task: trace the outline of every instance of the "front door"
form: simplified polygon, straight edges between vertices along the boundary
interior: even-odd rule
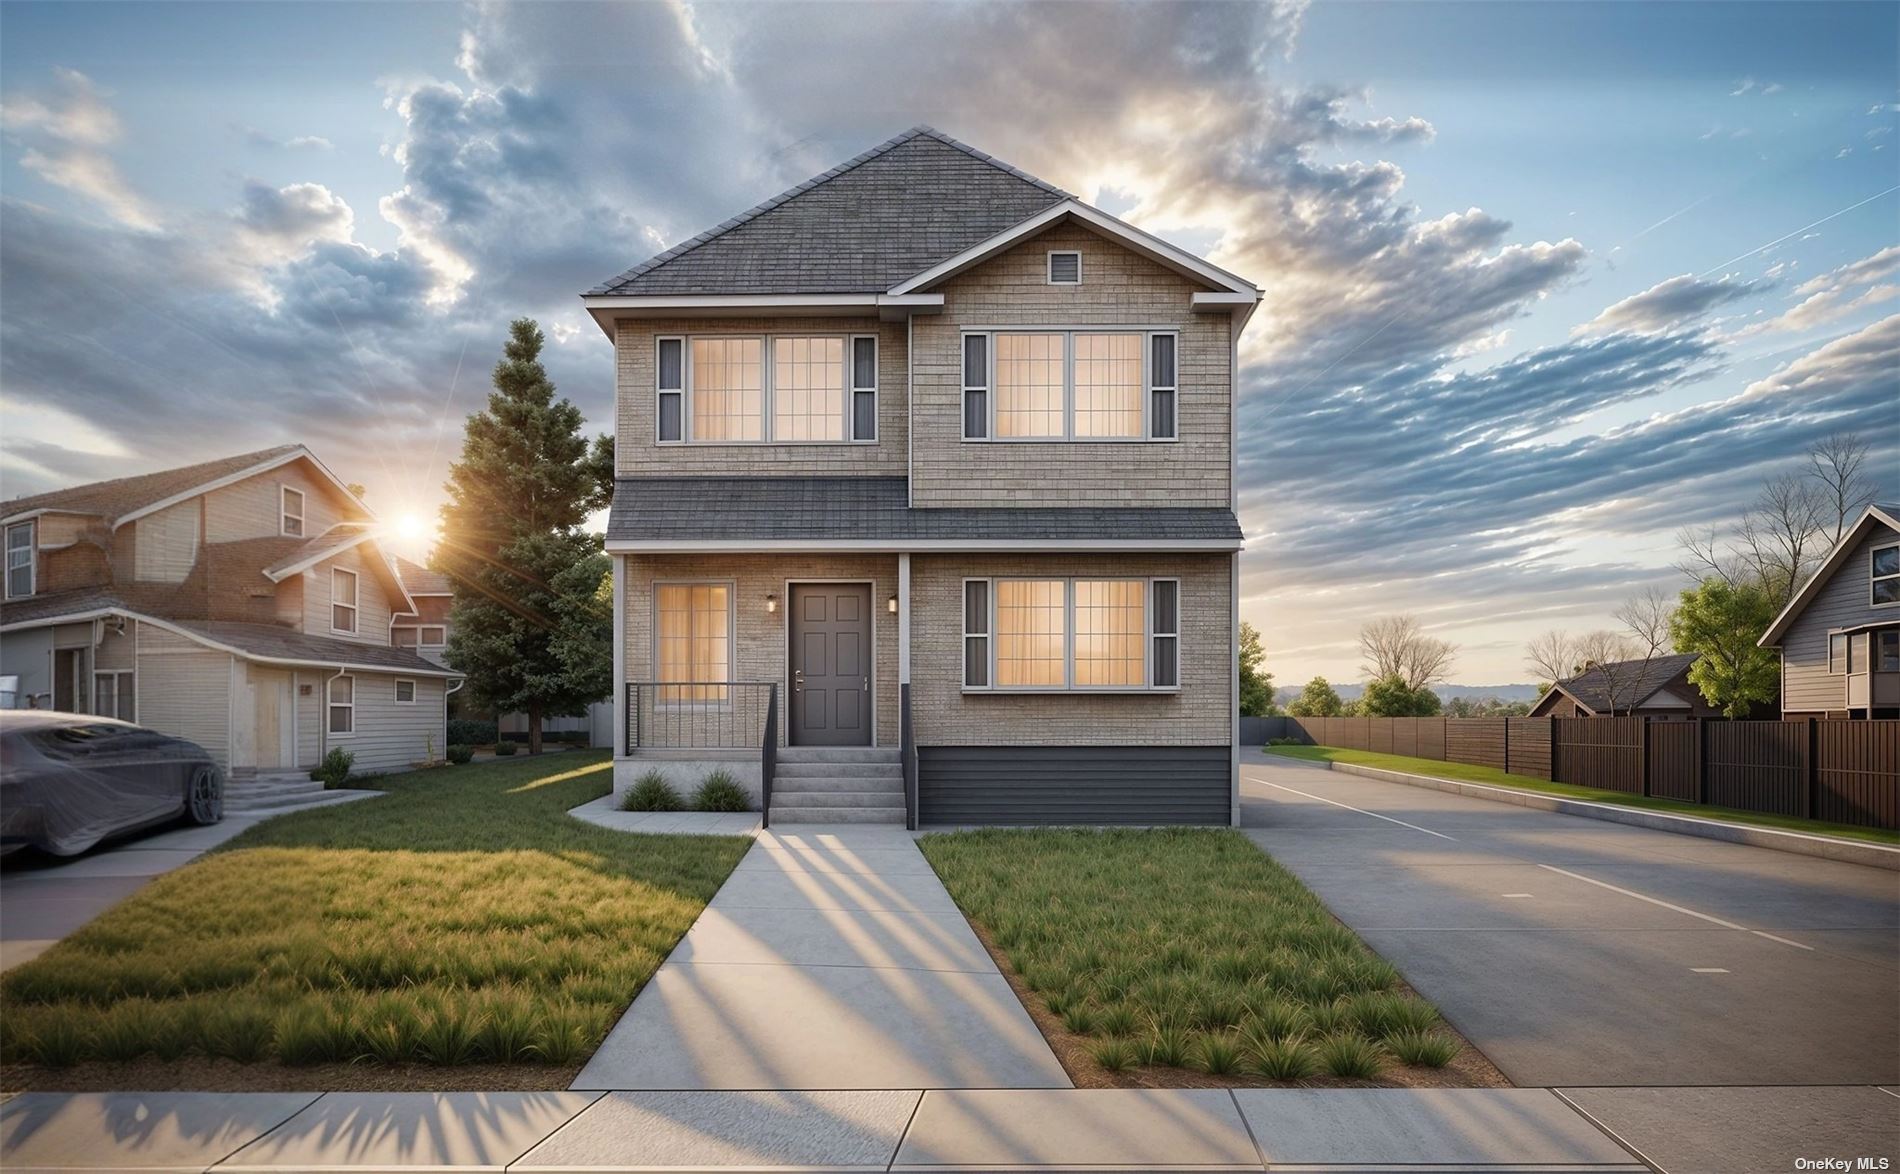
[[[291,686],[289,674],[252,668],[250,672],[253,704],[255,765],[266,770],[292,767],[294,724],[290,716]]]
[[[790,589],[791,744],[806,746],[867,746],[872,744],[871,699],[871,590],[867,584],[795,584]]]

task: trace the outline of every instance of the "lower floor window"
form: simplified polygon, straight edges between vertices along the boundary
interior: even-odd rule
[[[102,671],[94,673],[94,714],[111,717],[127,721],[135,721],[135,697],[134,676],[131,670],[117,671]]]
[[[354,729],[354,678],[347,676],[340,676],[330,680],[328,687],[328,732],[332,734],[351,734]]]
[[[656,670],[662,686],[657,699],[663,704],[722,703],[728,698],[732,658],[732,598],[730,585],[722,583],[674,583],[655,586]]]
[[[1179,585],[1175,579],[967,579],[964,596],[964,688],[1007,690],[1172,689],[1178,687]]]
[[[413,704],[416,700],[416,682],[411,679],[397,679],[394,683],[395,701],[400,704]]]

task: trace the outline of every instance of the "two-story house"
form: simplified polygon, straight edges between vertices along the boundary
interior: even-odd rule
[[[309,769],[333,746],[351,750],[358,770],[391,770],[440,754],[446,692],[456,674],[390,642],[390,617],[419,611],[378,543],[376,518],[309,450],[295,444],[140,476],[89,484],[0,503],[5,549],[4,601],[0,603],[0,675],[9,679],[10,704],[118,717],[198,742],[234,774]]]
[[[1900,504],[1877,504],[1870,506],[1827,555],[1822,564],[1760,638],[1760,646],[1780,649],[1782,661],[1781,704],[1783,718],[1900,718]]]
[[[930,128],[916,128],[627,271],[584,295],[584,305],[614,343],[617,368],[617,481],[606,541],[614,566],[616,679],[621,683],[616,786],[654,768],[688,786],[715,763],[770,794],[771,819],[1026,823],[1228,823],[1236,817],[1238,527],[1235,496],[1234,383],[1238,339],[1260,296],[1254,285]]]
[[[392,615],[390,625],[390,639],[394,646],[413,650],[426,660],[441,667],[448,667],[445,656],[453,597],[452,585],[447,577],[429,568],[397,555],[391,559],[396,572],[416,610],[412,612]]]

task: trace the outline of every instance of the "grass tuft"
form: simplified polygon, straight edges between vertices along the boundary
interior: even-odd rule
[[[1316,1055],[1320,1065],[1329,1075],[1349,1079],[1376,1079],[1383,1068],[1386,1058],[1378,1044],[1361,1036],[1350,1034],[1329,1036],[1316,1045]]]
[[[1096,1063],[1108,1072],[1120,1072],[1134,1067],[1139,1062],[1135,1045],[1120,1037],[1111,1037],[1094,1042],[1089,1050]]]
[[[685,809],[685,804],[678,792],[659,771],[650,769],[640,776],[624,796],[621,805],[622,810],[640,812],[676,812]]]
[[[1307,1079],[1320,1071],[1320,1060],[1312,1046],[1303,1039],[1295,1037],[1283,1039],[1250,1039],[1243,1060],[1243,1069],[1251,1074],[1273,1080],[1293,1081]]]
[[[701,812],[726,813],[738,813],[750,810],[750,797],[747,791],[737,783],[731,774],[723,769],[716,769],[706,776],[694,793],[691,804],[693,810]]]
[[[1199,1036],[1193,1055],[1194,1067],[1212,1075],[1227,1075],[1233,1073],[1239,1068],[1243,1053],[1243,1045],[1237,1036],[1230,1032],[1220,1031]]]
[[[1419,1030],[1405,1030],[1386,1037],[1383,1042],[1385,1047],[1404,1064],[1432,1068],[1442,1068],[1457,1056],[1462,1049],[1457,1041],[1442,1032]]]

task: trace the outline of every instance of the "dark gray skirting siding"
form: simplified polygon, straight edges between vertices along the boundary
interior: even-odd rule
[[[920,822],[931,824],[1177,824],[1228,825],[1231,816],[1230,749],[1225,745],[1188,747],[1110,746],[918,747]]]

